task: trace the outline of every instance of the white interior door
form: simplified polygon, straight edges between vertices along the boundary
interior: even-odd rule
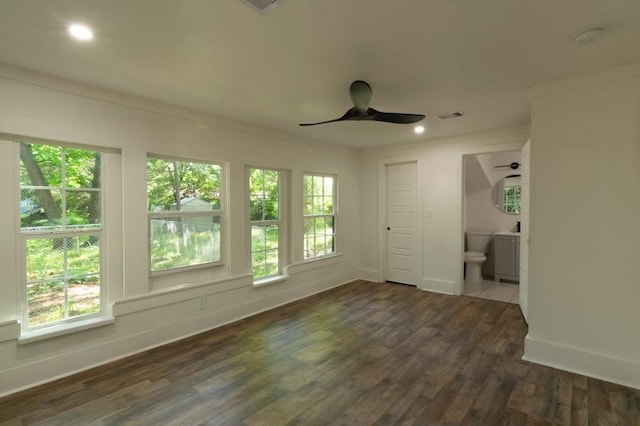
[[[386,250],[386,280],[406,284],[417,285],[417,272],[416,261],[418,253],[416,249],[417,243],[416,227],[417,185],[417,164],[413,163],[394,164],[386,166],[386,200],[387,206],[386,211],[387,227]]]
[[[529,211],[530,177],[530,142],[527,142],[521,150],[521,214],[520,243],[519,294],[519,304],[525,319],[528,323],[528,265],[529,243]]]

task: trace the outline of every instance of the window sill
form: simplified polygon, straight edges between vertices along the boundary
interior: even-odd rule
[[[299,273],[306,272],[321,268],[332,266],[343,262],[343,258],[344,254],[340,252],[336,252],[331,254],[320,257],[310,258],[298,263],[292,264],[287,266],[285,272],[291,275]]]
[[[283,282],[289,279],[289,275],[279,275],[271,277],[270,277],[256,281],[254,281],[252,287],[256,288],[278,283]]]
[[[22,332],[18,340],[18,344],[26,344],[44,340],[80,331],[99,327],[115,323],[115,318],[111,316],[101,316],[84,320],[76,321],[36,330]]]

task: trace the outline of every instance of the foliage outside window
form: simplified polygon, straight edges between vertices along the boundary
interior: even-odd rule
[[[251,168],[249,172],[249,201],[251,237],[252,272],[255,280],[262,279],[280,274],[280,232],[281,228],[280,221],[280,184],[281,172],[274,170]]]
[[[59,146],[21,143],[20,148],[20,227],[25,259],[25,328],[39,327],[101,312],[101,249],[100,245],[102,230],[102,159],[99,151],[63,147]]]
[[[150,252],[150,268],[152,272],[164,271],[176,268],[191,267],[201,265],[221,263],[222,165],[216,164],[149,157],[147,161],[147,197],[149,224]]]
[[[336,223],[335,197],[336,191],[335,179],[333,176],[305,174],[303,178],[304,220],[304,242],[303,247],[305,259],[309,259],[335,253],[336,233],[335,235]]]
[[[512,183],[507,179],[505,179],[505,185],[503,195],[503,210],[508,213],[520,213],[521,193],[521,188],[519,179],[517,183]]]

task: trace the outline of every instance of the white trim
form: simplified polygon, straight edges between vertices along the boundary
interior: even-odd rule
[[[245,165],[245,183],[247,214],[248,243],[249,251],[248,251],[250,270],[253,271],[253,261],[252,230],[253,226],[264,227],[276,225],[278,229],[278,269],[277,274],[261,277],[253,282],[258,286],[265,284],[272,278],[278,278],[283,276],[285,267],[289,261],[291,246],[289,238],[290,231],[289,230],[290,225],[288,208],[291,195],[290,186],[290,170],[259,166]],[[256,170],[278,172],[278,218],[275,220],[251,220],[251,210],[250,206],[251,200],[251,190],[250,186],[252,169]],[[264,253],[270,250],[265,248]]]
[[[455,281],[438,279],[426,277],[422,277],[422,282],[419,286],[420,290],[433,292],[450,295],[460,295],[456,290]]]
[[[232,278],[226,277],[221,279],[204,282],[194,283],[186,283],[165,289],[155,291],[149,294],[131,297],[114,302],[113,307],[113,315],[117,317],[164,306],[204,296],[227,292],[239,288],[252,286],[252,274],[246,274]]]
[[[61,181],[59,186],[46,186],[22,185],[18,178],[17,193],[20,201],[23,189],[36,188],[43,188],[60,191],[62,203],[61,208],[62,228],[39,231],[23,231],[20,221],[19,215],[16,215],[18,245],[16,254],[20,271],[18,282],[21,305],[22,331],[19,340],[23,342],[46,339],[50,336],[72,332],[67,330],[83,329],[82,324],[86,323],[95,322],[96,318],[104,318],[110,315],[107,306],[108,285],[107,276],[108,262],[106,256],[104,236],[108,233],[109,225],[105,219],[105,184],[109,175],[106,169],[105,154],[114,152],[100,147],[84,148],[77,148],[63,144],[49,144],[36,138],[26,138],[16,135],[15,139],[17,155],[15,166],[19,171],[21,160],[19,151],[21,144],[30,145],[43,145],[59,148],[61,157],[60,172]],[[99,270],[97,274],[80,274],[85,276],[90,275],[97,275],[99,279],[99,295],[100,307],[99,311],[88,315],[89,319],[81,319],[87,316],[63,318],[57,321],[34,325],[29,325],[29,316],[27,288],[29,284],[38,284],[47,280],[27,281],[27,240],[42,240],[56,238],[80,238],[93,235],[98,238]],[[99,188],[78,188],[68,187],[66,169],[67,162],[65,153],[68,149],[99,153],[101,175]],[[89,189],[100,194],[100,224],[88,224],[97,228],[84,229],[67,227],[66,216],[68,192],[85,191]],[[64,272],[65,297],[64,299],[65,317],[68,313],[69,301],[67,292],[69,284],[66,265]],[[65,260],[67,255],[65,250]]]
[[[209,114],[142,98],[108,89],[101,88],[88,84],[53,76],[26,68],[0,62],[0,78],[17,83],[81,98],[89,99],[126,108],[158,115],[188,122],[199,127],[214,127],[258,137],[278,139],[290,144],[298,146],[302,144],[332,151],[339,155],[346,153],[353,154],[357,149],[314,139],[309,136],[302,138],[293,134],[255,125],[223,118]]]
[[[20,322],[17,320],[11,320],[0,323],[0,342],[16,339],[20,336]]]
[[[574,90],[605,83],[640,76],[640,62],[585,75],[555,82],[536,86],[529,89],[529,94],[530,98],[566,91]]]
[[[336,252],[328,255],[307,259],[301,262],[291,264],[285,267],[285,274],[290,275],[310,271],[316,269],[334,265],[345,262],[343,258],[344,254]]]
[[[338,187],[338,179],[336,174],[324,173],[303,172],[302,179],[302,229],[303,247],[302,258],[306,261],[332,256],[338,252],[338,245],[339,241],[338,234]],[[304,247],[306,243],[305,224],[306,219],[325,218],[329,217],[333,219],[333,251],[323,255],[309,257],[305,257]],[[328,178],[332,178],[332,212],[328,214],[305,214],[304,211],[307,196],[306,192],[305,177],[319,177],[323,179]],[[312,192],[311,196],[312,200],[314,196]]]
[[[287,281],[290,277],[290,276],[285,273],[280,275],[270,276],[266,278],[255,281],[251,284],[253,288],[258,288]]]
[[[44,340],[84,330],[100,327],[115,323],[115,318],[111,316],[99,316],[83,320],[68,321],[58,325],[49,326],[42,328],[22,332],[18,339],[19,344],[26,344]]]
[[[215,267],[221,267],[225,266],[226,255],[225,251],[226,243],[225,245],[226,234],[225,230],[226,222],[226,205],[228,202],[226,181],[227,181],[226,163],[219,161],[195,160],[147,153],[146,160],[146,174],[147,178],[145,183],[148,203],[148,184],[149,160],[151,159],[164,161],[166,163],[170,162],[183,163],[194,163],[202,165],[215,166],[219,166],[219,188],[220,194],[219,201],[220,205],[218,209],[193,211],[189,210],[147,211],[147,244],[148,266],[148,276],[150,279],[168,275],[177,274],[194,270]],[[205,217],[218,218],[219,232],[219,259],[209,262],[172,267],[164,269],[156,270],[152,270],[152,247],[151,224],[152,220],[157,219],[181,218],[183,217],[187,218],[194,217]]]
[[[417,237],[416,255],[423,257],[423,237],[424,233],[422,216],[423,208],[423,176],[420,159],[420,155],[415,155],[396,157],[391,157],[378,160],[378,262],[379,272],[377,281],[384,282],[387,276],[387,248],[386,244],[387,232],[386,230],[387,216],[386,171],[389,165],[412,163],[416,163],[416,226],[415,233]],[[417,269],[424,270],[424,262],[422,258],[414,265]],[[421,271],[415,270],[414,284],[418,285]]]
[[[528,361],[614,383],[634,388],[640,389],[640,364],[638,360],[619,358],[573,346],[536,338],[527,335],[525,339],[525,351],[522,359]]]

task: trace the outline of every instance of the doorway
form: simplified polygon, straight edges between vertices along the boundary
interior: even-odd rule
[[[528,143],[519,151],[491,152],[463,156],[463,225],[465,250],[464,263],[465,274],[462,291],[465,295],[508,302],[520,305],[526,318],[527,274],[527,253],[526,246],[523,254],[521,247],[528,244],[528,177],[529,160]]]
[[[417,162],[411,162],[407,163],[393,164],[386,164],[385,176],[386,204],[385,208],[386,226],[386,240],[385,244],[386,260],[386,281],[418,286],[418,260],[419,252],[418,248],[417,215]]]

